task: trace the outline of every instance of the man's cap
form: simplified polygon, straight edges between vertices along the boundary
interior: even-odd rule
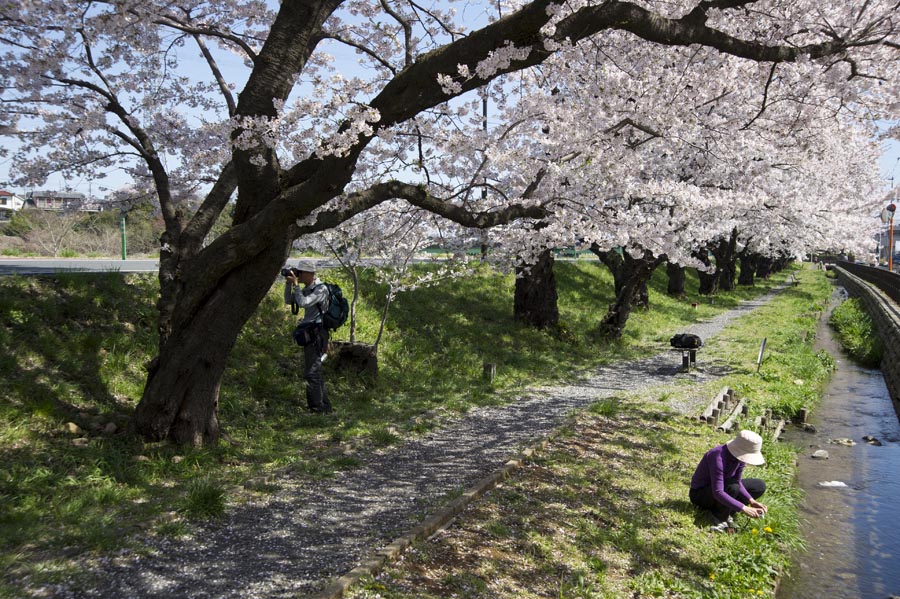
[[[309,260],[300,260],[294,268],[299,271],[313,273],[317,272],[316,265],[313,261]]]

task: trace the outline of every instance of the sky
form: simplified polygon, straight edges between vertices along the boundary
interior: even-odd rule
[[[885,180],[886,189],[892,189],[896,190],[900,185],[900,142],[894,140],[891,144],[887,145],[885,153],[883,153],[879,163],[882,178]],[[894,199],[898,199],[896,195]]]

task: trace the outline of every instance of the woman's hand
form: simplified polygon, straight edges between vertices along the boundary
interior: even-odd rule
[[[765,512],[761,509],[750,505],[745,505],[742,510],[742,513],[751,518],[758,518],[762,516]]]
[[[768,507],[764,504],[753,499],[752,498],[750,502],[750,506],[751,506],[758,509],[758,510],[762,510],[762,514],[766,514],[768,511]]]

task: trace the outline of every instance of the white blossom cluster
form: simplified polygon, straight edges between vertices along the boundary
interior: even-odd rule
[[[481,232],[413,209],[403,202],[374,208],[344,224],[340,247],[366,247],[357,253],[400,263],[426,239],[457,249],[474,244],[489,247],[488,255],[508,266],[530,261],[548,247],[625,247],[697,266],[697,250],[737,229],[741,249],[798,255],[819,251],[867,251],[883,196],[876,169],[877,135],[898,139],[900,76],[896,6],[887,0],[865,2],[762,0],[735,8],[710,8],[704,16],[715,36],[794,49],[806,44],[843,43],[848,47],[837,54],[772,62],[741,57],[705,45],[672,46],[643,40],[630,24],[613,25],[577,43],[562,38],[557,29],[602,2],[595,0],[549,3],[539,33],[552,56],[537,67],[498,75],[533,57],[532,50],[498,38],[492,48],[460,53],[454,70],[404,82],[404,99],[437,86],[445,95],[412,114],[396,118],[397,107],[378,102],[383,91],[454,42],[461,48],[472,31],[531,4],[525,1],[460,3],[440,0],[425,8],[414,2],[347,0],[328,16],[301,70],[279,74],[291,90],[265,99],[258,112],[236,109],[249,90],[243,88],[264,65],[259,57],[281,5],[260,0],[94,2],[51,0],[9,3],[0,22],[0,135],[17,138],[9,147],[14,183],[39,183],[55,172],[74,180],[122,171],[132,175],[142,190],[164,178],[171,188],[207,190],[238,151],[250,152],[253,166],[276,160],[283,173],[298,164],[320,178],[319,165],[352,156],[352,181],[312,204],[298,191],[296,219],[310,226],[322,212],[347,209],[349,194],[390,179],[418,185],[446,205],[482,217],[515,208],[543,208],[543,218],[518,218]],[[638,0],[634,4],[654,13],[647,28],[691,14],[700,0]]]
[[[477,77],[486,81],[498,73],[507,69],[515,61],[521,61],[527,59],[531,52],[531,48],[523,48],[517,47],[509,43],[495,51],[488,52],[488,57],[478,62],[473,72],[469,69],[468,65],[462,64],[457,65],[457,77],[446,74],[438,74],[437,79],[443,92],[448,95],[457,95],[462,91],[464,83]]]

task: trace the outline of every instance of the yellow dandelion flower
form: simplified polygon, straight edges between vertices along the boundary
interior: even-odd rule
[[[771,533],[773,532],[772,528],[767,526],[763,530],[767,533]]]
[[[715,573],[710,573],[709,577],[711,581],[712,580],[715,580],[716,576]]]
[[[762,590],[760,590],[756,592],[758,593],[756,594],[760,595],[764,595],[766,593]]]
[[[755,528],[754,527],[751,531],[752,536],[753,535],[757,535],[759,531]]]

